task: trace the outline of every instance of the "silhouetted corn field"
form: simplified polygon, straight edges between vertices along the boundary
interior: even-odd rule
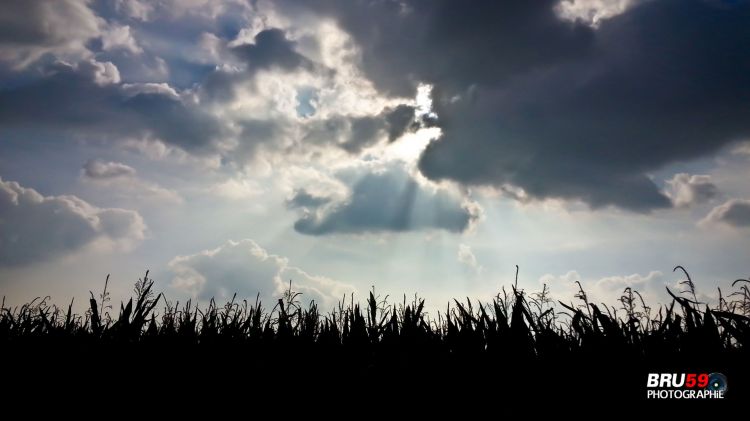
[[[119,365],[138,372],[155,363],[169,372],[183,366],[192,370],[222,370],[224,365],[244,373],[327,375],[391,376],[407,373],[424,378],[516,377],[517,385],[550,387],[561,378],[569,385],[580,385],[586,378],[612,382],[617,388],[643,390],[643,373],[700,370],[727,372],[735,390],[743,387],[750,346],[750,281],[742,279],[733,283],[734,293],[721,297],[714,308],[699,302],[690,277],[683,284],[685,291],[668,291],[673,301],[657,308],[648,307],[638,292],[627,287],[616,306],[591,303],[582,287],[572,302],[553,302],[547,289],[529,294],[515,287],[503,291],[490,303],[454,300],[445,310],[433,316],[424,314],[425,301],[417,298],[391,303],[371,292],[363,306],[346,296],[333,311],[322,312],[315,303],[302,307],[300,295],[290,290],[268,308],[258,300],[232,300],[220,306],[212,300],[204,309],[191,302],[171,303],[155,292],[148,274],[136,283],[134,297],[114,311],[106,290],[96,298],[92,292],[86,314],[73,314],[72,303],[64,309],[49,303],[49,298],[37,299],[28,304],[10,308],[3,303],[0,315],[0,344],[10,356],[27,364],[59,362],[85,368]],[[498,390],[506,390],[511,386],[496,379]],[[619,383],[609,376],[620,376]]]

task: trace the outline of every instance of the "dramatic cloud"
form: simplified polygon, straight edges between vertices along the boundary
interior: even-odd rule
[[[701,222],[702,225],[707,225],[715,223],[722,223],[732,227],[743,228],[750,227],[750,200],[744,199],[732,199],[714,208]]]
[[[270,69],[275,67],[285,70],[293,70],[300,67],[305,68],[311,67],[312,63],[305,57],[298,53],[295,49],[295,44],[286,37],[284,31],[276,28],[264,30],[257,34],[253,44],[243,44],[231,47],[230,51],[243,61],[247,63],[249,71],[253,71],[265,69]]]
[[[392,108],[387,107],[377,114],[373,115],[356,117],[339,115],[311,122],[305,125],[306,131],[304,137],[305,142],[321,145],[332,144],[352,154],[358,154],[365,148],[372,146],[383,140],[394,141],[406,133],[416,131],[421,125],[415,121],[415,107],[402,104]]]
[[[470,7],[450,0],[383,2],[328,0],[283,0],[271,3],[191,2],[192,9],[174,2],[117,1],[107,5],[67,0],[12,2],[0,16],[9,22],[0,33],[0,57],[25,66],[47,53],[36,74],[29,73],[0,89],[0,123],[5,131],[13,130],[96,139],[153,139],[197,155],[219,155],[224,163],[246,165],[258,156],[273,163],[295,154],[331,160],[331,145],[357,156],[383,140],[392,141],[420,127],[438,125],[443,136],[424,150],[419,163],[421,174],[432,180],[452,180],[468,186],[488,186],[517,193],[526,200],[553,198],[585,202],[594,208],[612,205],[641,212],[670,207],[676,199],[660,190],[649,174],[667,165],[712,154],[722,146],[750,135],[747,112],[750,76],[741,70],[750,57],[743,43],[749,32],[750,5],[746,2],[601,0],[482,1]],[[413,104],[403,102],[425,85],[434,86],[434,111],[415,120]],[[179,23],[170,33],[154,22],[166,18]]]
[[[407,132],[416,130],[414,108],[401,99],[387,99],[378,93],[357,67],[354,48],[348,35],[326,20],[302,27],[289,27],[289,21],[257,13],[245,15],[248,5],[204,2],[192,3],[199,7],[188,9],[169,1],[150,4],[136,1],[123,1],[112,4],[91,3],[94,10],[102,16],[85,55],[63,61],[53,52],[30,71],[13,75],[16,79],[0,88],[0,130],[5,134],[92,141],[124,143],[145,140],[184,150],[188,155],[219,158],[222,163],[235,168],[257,163],[256,158],[275,162],[296,156],[328,157],[332,146],[354,154],[383,140],[393,141]],[[177,22],[170,31],[151,21],[163,19]],[[185,39],[195,39],[197,43],[183,45]]]
[[[750,77],[736,67],[736,60],[749,60],[746,49],[734,42],[748,37],[748,6],[744,4],[727,8],[713,6],[707,2],[665,0],[645,3],[602,23],[596,33],[597,51],[585,60],[542,72],[523,75],[516,83],[473,90],[471,98],[463,101],[438,103],[436,107],[445,135],[441,142],[432,143],[423,156],[420,167],[427,177],[455,179],[470,184],[512,184],[522,187],[532,198],[556,197],[582,200],[594,207],[614,205],[638,211],[670,206],[670,202],[647,176],[647,172],[669,163],[699,157],[716,151],[723,145],[750,133],[746,110]]]
[[[444,137],[428,146],[421,159],[420,169],[427,178],[455,180],[468,185],[517,186],[532,198],[557,198],[582,201],[595,208],[612,205],[636,211],[670,207],[672,203],[649,177],[649,173],[673,162],[686,161],[713,153],[726,144],[750,135],[750,119],[747,112],[750,95],[750,75],[740,63],[750,63],[750,53],[745,44],[750,34],[750,4],[746,2],[719,2],[696,0],[669,0],[621,3],[587,22],[560,18],[556,0],[480,2],[470,6],[454,1],[357,2],[347,1],[303,2],[313,10],[333,17],[354,39],[361,50],[363,69],[381,90],[408,96],[420,81],[435,86],[435,108]]]
[[[696,204],[708,202],[719,195],[719,189],[713,184],[709,175],[690,175],[686,173],[679,173],[674,175],[672,179],[668,180],[669,190],[667,193],[675,207],[687,207]]]
[[[103,20],[95,15],[88,7],[89,0],[4,0],[0,13],[0,61],[4,61],[17,69],[22,69],[46,54],[53,54],[59,58],[76,58],[89,56],[90,53],[86,45],[89,40],[98,36]]]
[[[415,130],[417,126],[414,120],[415,114],[415,107],[402,104],[393,109],[389,109],[384,116],[388,129],[388,139],[392,142],[397,139],[409,130]]]
[[[413,177],[403,165],[397,162],[382,165],[362,165],[344,169],[335,174],[336,178],[348,187],[349,191],[345,198],[322,196],[313,196],[303,190],[299,192],[287,203],[303,208],[303,216],[295,224],[295,229],[300,233],[312,235],[393,231],[398,232],[425,229],[441,229],[453,232],[463,232],[480,218],[481,210],[477,204],[463,199],[458,195],[437,187],[422,184]]]
[[[213,39],[214,48],[216,56],[225,56],[225,65],[217,68],[203,83],[202,92],[205,97],[215,101],[224,102],[236,99],[237,91],[243,83],[251,80],[260,71],[269,71],[279,73],[301,70],[313,71],[316,66],[311,60],[296,51],[296,43],[288,38],[283,30],[276,28],[261,30],[254,38],[252,43],[225,42],[219,39]],[[226,63],[238,62],[232,66]]]
[[[520,288],[550,271],[556,275],[554,287],[570,286],[557,297],[570,300],[578,279],[593,296],[616,300],[627,284],[663,295],[663,285],[648,270],[662,264],[691,262],[691,274],[703,284],[741,277],[748,238],[750,127],[750,2],[743,0],[167,0],[7,0],[0,7],[0,176],[24,182],[45,194],[3,181],[4,202],[0,216],[0,273],[7,272],[8,296],[25,294],[53,274],[59,288],[89,288],[75,268],[118,273],[147,265],[157,274],[166,271],[154,263],[173,261],[175,298],[265,294],[266,300],[277,296],[291,278],[307,297],[330,303],[348,288],[290,266],[284,255],[301,267],[332,268],[328,274],[366,291],[374,283],[380,291],[417,290],[432,299],[488,293],[501,279],[512,280],[512,264],[522,266]],[[237,235],[273,241],[275,255],[248,241],[222,243]],[[140,214],[149,221],[148,241],[138,242],[146,232]],[[138,243],[137,254],[119,252]],[[602,278],[604,274],[640,274]]]
[[[430,1],[378,2],[342,0],[300,1],[292,0],[278,2],[290,8],[307,7],[313,12],[331,16],[351,35],[361,49],[362,65],[367,75],[380,89],[402,96],[411,96],[419,83],[429,82],[442,89],[460,90],[472,84],[493,83],[519,73],[580,56],[593,40],[591,30],[583,25],[574,25],[559,19],[554,9],[557,0],[528,1],[482,1],[468,7],[464,3],[447,0]]]
[[[322,306],[322,310],[327,311],[339,300],[354,291],[354,287],[320,276],[313,276],[298,268],[289,265],[288,259],[268,252],[252,240],[246,239],[239,241],[230,241],[215,249],[202,251],[193,255],[175,257],[169,264],[172,271],[176,274],[171,285],[176,289],[188,292],[201,299],[228,299],[236,292],[243,297],[252,297],[259,293],[266,305],[271,304],[282,295],[292,280],[292,289],[303,294],[300,300],[307,302],[313,300]]]
[[[104,241],[105,245],[112,245],[130,247],[144,238],[146,227],[140,215],[132,210],[96,207],[74,196],[43,196],[33,189],[23,187],[16,183],[0,179],[0,266],[15,266],[38,262],[69,254],[98,241]]]
[[[0,125],[5,129],[19,129],[57,135],[63,134],[111,139],[152,137],[197,154],[215,150],[214,140],[219,136],[221,129],[219,122],[208,113],[198,108],[187,99],[177,97],[175,91],[164,85],[156,84],[137,85],[129,84],[119,84],[120,78],[117,68],[110,63],[101,63],[94,61],[84,61],[74,65],[58,62],[49,68],[46,76],[23,85],[0,90]]]

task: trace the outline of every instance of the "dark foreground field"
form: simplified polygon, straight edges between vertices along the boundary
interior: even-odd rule
[[[645,401],[647,373],[723,373],[728,379],[727,399],[710,404],[742,403],[750,397],[748,358],[750,354],[750,297],[747,280],[738,280],[714,309],[696,301],[692,282],[685,282],[685,291],[671,291],[671,304],[650,309],[638,293],[627,288],[614,306],[591,303],[582,289],[569,303],[551,301],[546,290],[530,294],[512,287],[500,293],[490,304],[456,300],[441,314],[426,316],[420,298],[391,304],[371,293],[362,306],[346,298],[335,310],[324,314],[315,304],[302,308],[299,296],[290,290],[268,308],[259,302],[234,299],[228,303],[199,308],[191,303],[170,303],[153,291],[153,282],[146,277],[136,284],[135,297],[113,310],[106,294],[92,295],[87,313],[74,315],[70,307],[59,308],[41,299],[20,307],[3,307],[0,316],[0,346],[3,350],[1,381],[23,396],[24,391],[75,392],[88,399],[98,395],[177,396],[241,396],[256,388],[291,394],[318,393],[332,398],[357,393],[374,400],[405,399],[414,396],[432,396],[431,406],[462,398],[493,397],[492,406],[531,396],[539,402],[564,399],[583,404],[602,400],[632,404]]]

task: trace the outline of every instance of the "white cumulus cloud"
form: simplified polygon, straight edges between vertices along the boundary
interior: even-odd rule
[[[198,299],[228,299],[236,292],[239,297],[248,298],[258,295],[269,305],[288,288],[291,279],[293,291],[302,292],[301,301],[306,303],[313,300],[321,306],[321,310],[328,312],[337,301],[355,290],[352,286],[321,276],[312,275],[301,269],[290,265],[287,258],[270,253],[250,238],[237,241],[231,240],[214,249],[204,250],[194,254],[176,257],[168,264],[175,275],[171,284],[174,289],[189,293]]]
[[[146,226],[140,214],[136,211],[116,208],[99,208],[73,195],[44,196],[31,188],[25,188],[16,182],[0,180],[0,266],[17,266],[47,260],[74,252],[89,245],[102,243],[126,249],[141,241],[145,237]]]
[[[712,180],[710,175],[692,175],[685,173],[678,173],[673,176],[673,178],[666,181],[669,187],[667,194],[675,207],[688,207],[695,204],[705,203],[713,199],[719,195],[719,190]]]

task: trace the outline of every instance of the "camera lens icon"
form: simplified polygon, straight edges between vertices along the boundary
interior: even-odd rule
[[[709,378],[708,384],[706,387],[707,390],[725,392],[727,389],[727,380],[726,376],[721,373],[710,373]]]

